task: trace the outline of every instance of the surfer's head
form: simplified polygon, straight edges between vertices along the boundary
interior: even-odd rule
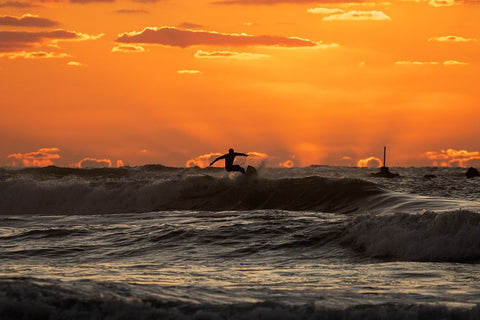
[[[234,153],[234,149],[232,148],[230,148],[229,151],[229,153]]]

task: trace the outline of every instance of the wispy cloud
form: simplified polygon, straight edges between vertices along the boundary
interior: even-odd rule
[[[53,165],[53,160],[59,159],[60,157],[59,153],[61,149],[55,148],[42,148],[37,151],[26,153],[17,153],[8,155],[8,158],[11,160],[10,165],[16,167],[27,167],[36,166],[41,167],[46,166]]]
[[[194,56],[197,58],[214,58],[227,59],[250,60],[255,60],[260,59],[267,58],[270,56],[263,54],[252,53],[242,52],[220,51],[214,51],[210,52],[206,51],[200,50],[196,52]]]
[[[0,58],[17,59],[43,59],[60,58],[64,58],[71,57],[71,55],[64,53],[49,52],[41,51],[28,52],[26,51],[22,51],[20,52],[14,52],[0,53]]]
[[[135,53],[144,52],[147,51],[142,46],[136,45],[115,45],[117,46],[113,47],[111,51],[114,52]]]
[[[145,10],[141,9],[121,9],[114,11],[115,13],[122,14],[148,14],[149,12]]]
[[[192,75],[196,74],[200,74],[201,72],[198,70],[178,70],[177,73],[180,74],[192,74]]]
[[[31,47],[44,45],[45,44],[56,44],[61,41],[80,41],[97,39],[102,36],[102,34],[94,36],[73,31],[58,29],[58,30],[39,32],[30,32],[8,31],[0,31],[0,52],[8,52],[20,50]]]
[[[456,43],[461,42],[459,43],[466,42],[473,42],[478,41],[477,39],[473,38],[466,38],[458,36],[450,35],[451,36],[446,36],[432,37],[427,40],[430,42],[451,42]]]
[[[8,1],[0,3],[0,8],[4,7],[19,8],[29,8],[35,6],[30,3],[26,2],[12,1]]]
[[[86,66],[85,64],[75,61],[70,61],[66,64],[69,66],[78,67]]]
[[[319,1],[311,0],[220,0],[211,2],[214,4],[225,5],[266,5],[287,4],[285,3],[292,4],[317,3]],[[330,0],[329,3],[345,3],[352,2],[351,0]]]
[[[451,149],[436,151],[431,151],[425,152],[424,156],[433,161],[432,164],[434,166],[454,166],[465,167],[470,165],[469,163],[473,160],[480,160],[480,152],[476,151],[472,151]]]
[[[112,3],[116,1],[114,0],[70,0],[71,3],[85,4],[92,3]]]
[[[344,10],[343,9],[335,8],[309,8],[311,9],[307,9],[307,12],[315,14],[335,14],[344,12]]]
[[[324,21],[336,21],[357,20],[361,20],[386,21],[392,20],[390,17],[381,11],[375,11],[377,10],[369,11],[360,11],[355,10],[331,15],[323,18]]]
[[[395,65],[402,65],[407,66],[411,65],[414,66],[414,65],[418,66],[427,65],[436,65],[453,66],[468,65],[468,63],[454,60],[447,60],[442,62],[436,61],[399,61],[395,62]]]
[[[48,19],[39,17],[39,16],[28,14],[26,14],[20,17],[8,16],[0,16],[0,25],[12,26],[33,27],[50,27],[57,26],[58,22]]]
[[[269,46],[292,47],[313,47],[317,44],[311,40],[293,37],[288,37],[264,35],[233,34],[210,31],[182,29],[174,27],[148,27],[139,32],[129,32],[119,35],[116,41],[120,43],[129,43],[154,44],[184,48],[192,46],[204,45],[227,46]]]

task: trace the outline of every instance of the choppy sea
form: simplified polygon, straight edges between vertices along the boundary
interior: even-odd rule
[[[390,168],[401,177],[390,179],[369,176],[377,169],[322,166],[299,168],[260,168],[257,178],[247,179],[239,173],[230,174],[219,168],[171,168],[158,165],[97,169],[47,168],[0,169],[0,319],[378,319],[480,319],[480,178],[466,179],[464,168]]]

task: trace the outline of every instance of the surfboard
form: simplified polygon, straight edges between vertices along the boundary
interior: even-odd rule
[[[253,167],[249,165],[246,170],[246,176],[248,177],[252,177],[257,175],[257,170]]]

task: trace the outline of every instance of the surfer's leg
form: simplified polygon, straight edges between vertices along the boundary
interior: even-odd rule
[[[241,166],[237,165],[232,165],[234,166],[230,167],[230,171],[238,171],[242,173],[243,174],[245,174],[245,171]]]

